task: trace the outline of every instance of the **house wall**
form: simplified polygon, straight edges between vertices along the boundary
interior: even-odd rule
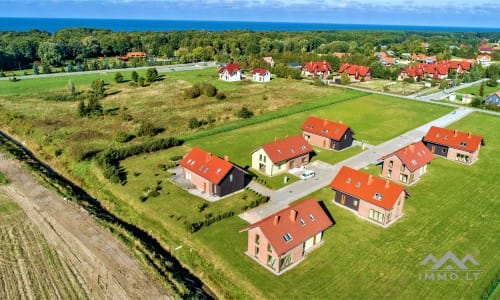
[[[380,223],[377,221],[369,218],[370,209],[377,211],[384,214],[384,221],[379,224],[384,225],[390,223],[402,215],[405,199],[405,192],[403,191],[398,197],[395,203],[393,208],[391,210],[387,210],[381,207],[375,205],[369,202],[362,200],[360,201],[360,205],[358,211],[358,215],[369,220],[376,221],[374,222]]]
[[[471,152],[461,150],[453,148],[449,148],[447,157],[446,158],[453,161],[457,161],[466,164],[471,164],[477,160],[480,147],[481,146],[479,146],[477,151],[471,153]],[[465,155],[469,157],[469,161],[468,162],[464,160],[458,160],[457,158],[457,154],[464,155]]]
[[[241,74],[240,70],[236,71],[233,75],[229,74],[227,70],[223,70],[225,71],[221,73],[219,73],[219,78],[226,81],[240,81],[241,79]]]
[[[427,141],[423,141],[426,146],[433,154],[441,156],[446,158],[448,154],[448,147],[432,143]]]
[[[252,153],[252,168],[265,174],[270,176],[272,175],[273,165],[270,159],[266,153],[263,148],[261,148]],[[263,170],[260,169],[260,166],[261,162],[265,166]],[[261,154],[263,158],[264,156],[265,158],[265,162],[260,160]]]
[[[311,145],[312,145],[323,148],[330,149],[331,144],[331,140],[329,138],[312,133],[311,132],[303,131],[303,135],[307,142]]]
[[[216,188],[215,194],[219,196],[224,196],[228,194],[232,193],[244,188],[245,184],[245,173],[241,170],[239,168],[233,167],[229,173],[223,179]]]
[[[339,141],[333,141],[332,139],[332,142],[335,142],[335,145],[331,147],[336,150],[341,150],[343,149],[351,146],[353,142],[353,133],[351,129],[349,128]]]
[[[270,80],[270,74],[268,71],[267,73],[263,75],[257,74],[253,74],[253,81],[262,82],[269,82]]]
[[[336,191],[334,199],[335,202],[354,210],[354,211],[358,211],[359,205],[360,202],[358,198],[352,196],[344,193],[340,191]]]
[[[386,158],[384,161],[381,175],[394,181],[397,181],[408,185],[418,180],[422,175],[426,173],[427,169],[427,165],[422,166],[421,168],[417,169],[413,172],[405,166],[404,170],[402,172],[401,169],[403,163],[396,154]],[[401,177],[401,173],[407,176],[407,182],[404,182]],[[392,167],[390,167],[390,162],[393,161]],[[391,176],[389,176],[389,170],[391,170]]]
[[[213,194],[215,189],[213,184],[211,182],[197,174],[185,168],[184,169],[184,175],[185,179],[192,183],[198,189],[204,191],[208,193]]]
[[[279,257],[273,248],[271,246],[271,252],[268,251],[268,247],[269,241],[264,235],[259,227],[255,227],[248,231],[248,242],[247,255],[253,257],[269,268],[279,273]],[[273,268],[267,264],[269,254],[275,259],[275,264]],[[256,243],[256,235],[259,235],[259,244]],[[256,250],[257,246],[259,248],[259,252],[260,253],[256,254]]]

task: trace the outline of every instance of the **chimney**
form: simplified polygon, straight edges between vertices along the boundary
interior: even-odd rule
[[[409,147],[405,147],[404,150],[404,154],[407,154],[408,150]]]
[[[385,188],[388,189],[390,184],[388,179],[386,179]]]
[[[468,132],[468,139],[471,139],[471,132]]]
[[[277,215],[274,217],[273,223],[276,227],[277,226],[279,222],[280,217]]]
[[[224,159],[225,161],[229,161],[229,157],[226,155],[225,154]]]
[[[274,137],[274,142],[278,141],[277,140],[277,136]]]
[[[408,145],[410,146],[408,147],[412,153],[413,153],[415,149],[415,145],[414,144],[410,144],[412,145]]]
[[[323,126],[326,127],[328,123],[328,120],[326,119],[324,119]]]
[[[458,136],[457,135],[457,131],[455,129],[454,131],[453,134],[454,132],[454,137]]]
[[[368,178],[368,185],[371,185],[373,181],[373,175],[370,174]]]
[[[209,162],[211,159],[211,153],[207,153],[206,160],[206,162]]]
[[[341,120],[338,121],[340,122],[338,123],[343,124],[343,121]]]
[[[290,219],[293,223],[296,220],[298,212],[297,211],[292,209],[291,211],[290,209]]]

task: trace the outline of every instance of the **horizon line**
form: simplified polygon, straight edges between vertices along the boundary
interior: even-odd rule
[[[78,18],[74,17],[39,17],[17,16],[0,16],[0,18],[9,19],[49,19],[72,20],[109,20],[132,21],[162,21],[207,22],[218,22],[241,23],[260,23],[293,24],[304,24],[327,25],[362,25],[388,27],[392,26],[399,27],[417,27],[440,28],[466,28],[489,29],[500,29],[500,27],[487,27],[489,26],[482,27],[471,25],[472,26],[456,25],[428,25],[406,24],[385,24],[363,23],[332,23],[325,21],[321,22],[295,21],[274,21],[252,20],[221,20],[199,19],[160,19],[152,18],[154,19],[134,18],[115,18],[111,17],[107,18],[91,17],[82,17]]]

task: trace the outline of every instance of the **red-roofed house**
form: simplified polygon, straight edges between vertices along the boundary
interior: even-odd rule
[[[385,227],[391,224],[402,216],[405,197],[409,194],[403,187],[388,180],[377,177],[351,168],[344,165],[330,184],[331,188],[336,191],[334,202],[342,206],[350,209],[356,212],[358,216]]]
[[[492,47],[491,47],[487,45],[480,45],[478,48],[479,52],[482,53],[491,54],[493,51]]]
[[[227,81],[240,81],[241,79],[241,73],[240,66],[237,64],[226,64],[220,68],[218,72],[219,74],[219,79],[221,79]]]
[[[329,62],[325,61],[319,62],[312,62],[311,60],[311,62],[304,64],[302,68],[302,75],[306,76],[310,76],[317,77],[315,76],[326,78],[331,74],[332,68]]]
[[[245,172],[231,163],[226,156],[224,159],[195,147],[180,161],[180,166],[182,166],[184,170],[184,178],[200,190],[210,194],[221,197],[244,188],[245,184]]]
[[[262,82],[269,82],[271,77],[269,70],[261,68],[256,68],[253,70],[252,77],[253,81]]]
[[[434,156],[426,146],[420,141],[404,147],[396,151],[381,158],[383,162],[382,173],[381,175],[390,179],[401,182],[408,185],[417,181],[427,170],[427,166],[434,158]]]
[[[477,62],[482,65],[485,66],[486,66],[490,65],[491,61],[491,56],[486,54],[481,54],[477,56]]]
[[[370,80],[371,78],[371,71],[370,67],[364,66],[355,65],[346,63],[343,63],[340,67],[338,73],[342,73],[346,72],[352,80],[359,80],[363,79],[366,80]]]
[[[308,164],[310,159],[310,154],[314,151],[301,134],[297,135],[295,136],[289,137],[266,144],[252,152],[252,168],[270,176],[278,175],[294,168],[298,168]]]
[[[354,132],[346,125],[341,122],[333,122],[325,119],[321,119],[313,116],[309,116],[301,127],[305,139],[312,145],[328,149],[341,150],[352,145]]]
[[[263,57],[263,60],[267,63],[272,67],[274,67],[275,63],[276,62],[272,59],[274,58],[270,56],[268,57]]]
[[[291,265],[295,265],[303,259],[307,253],[314,249],[322,242],[324,231],[334,225],[332,220],[315,199],[311,198],[277,212],[263,219],[240,230],[240,232],[248,231],[248,244],[246,254],[260,263],[265,266],[275,274],[279,274],[288,269]]]
[[[473,135],[470,133],[440,127],[432,126],[422,140],[423,142],[430,151],[435,154],[446,158],[450,160],[461,162],[465,164],[471,164],[477,160],[481,145],[484,145],[484,140],[482,136]]]

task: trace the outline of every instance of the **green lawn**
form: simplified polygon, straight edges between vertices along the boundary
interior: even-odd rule
[[[423,104],[380,95],[367,95],[356,99],[285,117],[227,132],[197,139],[188,142],[188,146],[196,146],[221,156],[228,155],[232,161],[243,167],[251,166],[251,153],[261,145],[272,141],[276,138],[295,135],[301,133],[300,127],[307,116],[312,115],[336,121],[340,120],[349,125],[355,132],[355,139],[375,145],[394,137],[451,111],[451,109],[440,106]],[[354,148],[343,152],[318,152],[317,159],[332,162],[337,162],[357,153],[360,149]]]
[[[473,94],[471,95],[479,96],[480,84],[479,84],[465,88],[457,90],[456,92],[462,94]],[[484,87],[484,95],[485,97],[490,94],[496,92],[500,90],[500,86],[494,87],[490,87],[485,84]]]
[[[433,161],[427,174],[415,185],[408,188],[412,196],[407,199],[403,218],[385,230],[357,217],[352,213],[333,204],[333,192],[327,187],[311,195],[324,202],[328,210],[335,219],[336,225],[326,233],[324,244],[312,253],[297,267],[278,277],[273,275],[244,254],[246,247],[246,233],[237,232],[247,224],[239,219],[226,220],[196,234],[205,249],[210,249],[219,257],[221,268],[234,276],[233,282],[243,281],[257,289],[253,297],[258,298],[263,295],[267,299],[319,299],[331,296],[340,299],[373,299],[377,298],[400,299],[471,299],[479,297],[497,272],[500,261],[498,253],[500,230],[500,216],[496,166],[500,166],[500,124],[497,117],[475,114],[449,127],[473,132],[485,136],[487,145],[481,149],[480,160],[472,166],[465,166],[440,158]],[[419,279],[419,273],[427,269],[419,264],[430,252],[439,258],[449,250],[453,251],[460,259],[470,253],[479,263],[480,276],[477,281],[427,281]],[[220,243],[219,237],[225,237],[224,243]]]

